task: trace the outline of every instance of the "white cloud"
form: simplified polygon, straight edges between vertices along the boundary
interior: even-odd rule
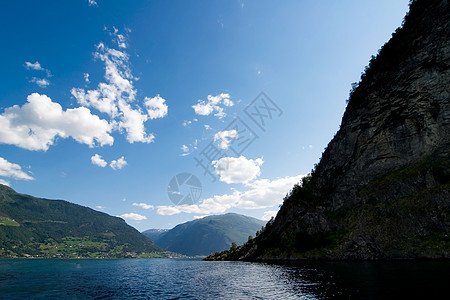
[[[118,46],[118,47],[123,49],[127,48],[126,40],[125,36],[121,34],[117,34],[117,41],[116,39]]]
[[[206,124],[204,126],[206,130],[211,130],[212,129],[210,125]]]
[[[124,156],[123,156],[116,160],[111,161],[110,166],[113,170],[119,170],[123,168],[123,167],[127,165],[127,161],[126,163]]]
[[[188,205],[170,206],[157,206],[157,214],[162,215],[171,215],[178,214],[183,212],[188,213],[204,214],[221,213],[225,212],[228,209],[235,206],[237,204],[239,197],[239,192],[235,190],[233,194],[215,195],[210,198],[204,199],[201,204]]]
[[[89,76],[90,78],[90,74],[88,73],[84,73],[83,76],[86,83],[89,83],[90,81]]]
[[[145,105],[147,109],[150,119],[162,118],[168,115],[168,107],[165,103],[165,99],[164,99],[158,95],[152,98],[145,97]]]
[[[113,25],[113,31],[108,33],[116,38],[113,39],[114,42],[116,42],[119,48],[126,49],[127,47],[126,38],[123,34],[119,34],[119,30],[115,27]],[[128,28],[124,29],[128,32],[130,32],[132,31]],[[105,30],[107,30],[107,29],[105,25]]]
[[[105,78],[108,83],[100,83],[96,90],[90,90],[86,91],[80,88],[73,88],[71,91],[72,95],[77,99],[78,103],[84,106],[92,107],[101,112],[106,113],[112,117],[117,117],[119,114],[118,101],[123,100],[126,102],[134,102],[136,93],[132,82],[134,78],[129,67],[129,56],[124,52],[109,48],[100,43],[97,47],[97,51],[94,56],[105,63]]]
[[[10,186],[10,183],[9,182],[5,180],[0,178],[0,184],[7,185],[5,186]]]
[[[139,214],[133,213],[126,213],[121,215],[117,217],[119,217],[126,220],[132,220],[137,221],[146,220],[147,218],[148,217]]]
[[[7,177],[19,180],[33,180],[35,179],[23,171],[22,170],[20,165],[8,162],[7,160],[1,157],[0,158],[0,176],[5,177]]]
[[[94,56],[104,62],[105,66],[105,73],[104,77],[106,82],[100,82],[95,90],[85,90],[81,88],[72,88],[71,93],[77,100],[79,104],[88,107],[92,107],[101,112],[107,114],[114,119],[112,123],[117,124],[117,129],[126,132],[126,138],[129,143],[139,142],[146,143],[151,143],[154,139],[153,133],[147,133],[144,123],[150,119],[160,118],[166,116],[168,111],[168,107],[165,103],[165,99],[158,95],[152,98],[145,98],[145,105],[148,113],[144,113],[136,101],[136,96],[137,92],[133,85],[133,81],[138,79],[132,75],[129,64],[129,55],[125,52],[109,48],[102,43],[100,43]],[[119,37],[117,29],[113,27],[115,32],[112,35]]]
[[[105,207],[98,205],[100,206],[95,206],[96,209],[100,210],[104,210],[105,208]]]
[[[189,147],[183,144],[180,148],[184,153],[185,151],[185,153],[189,151]]]
[[[51,72],[47,69],[43,68],[39,62],[37,60],[35,63],[27,62],[25,62],[25,68],[29,70],[44,71],[46,72],[47,77],[51,77]],[[38,80],[42,82],[42,80],[43,80],[47,81],[45,79],[41,79],[33,78],[32,82],[38,81]]]
[[[106,120],[102,120],[98,116],[91,114],[90,110],[84,107],[63,110],[60,104],[54,102],[47,96],[34,93],[27,97],[27,102],[22,107],[15,105],[9,108],[5,109],[4,113],[0,115],[0,143],[13,145],[30,150],[42,150],[46,151],[55,141],[57,137],[66,138],[71,137],[80,143],[86,144],[92,147],[96,145],[113,145],[114,139],[110,134],[112,127]]]
[[[152,209],[153,211],[154,207],[155,206],[144,203],[134,203],[131,205],[136,206],[138,206],[144,209],[149,210],[147,209]]]
[[[28,69],[43,71],[45,70],[40,64],[37,60],[35,63],[27,62],[25,62],[25,67]]]
[[[184,122],[183,120],[182,126],[186,127],[190,125],[190,124],[193,122],[189,120],[185,120]]]
[[[199,103],[195,105],[191,106],[193,107],[196,114],[201,115],[208,115],[212,113],[214,109],[209,103],[206,103],[202,100],[198,100]]]
[[[233,190],[232,194],[217,195],[203,200],[200,204],[173,206],[157,206],[157,214],[162,215],[173,215],[181,213],[210,214],[219,213],[223,213],[229,209],[234,207],[242,209],[259,209],[273,207],[282,204],[284,196],[291,190],[294,185],[299,182],[304,175],[300,175],[289,177],[289,176],[273,180],[265,179],[257,180],[247,184],[248,189],[244,191]]]
[[[44,78],[39,78],[33,77],[30,81],[37,84],[39,87],[44,88],[50,85],[50,81]]]
[[[92,164],[96,165],[100,167],[102,167],[102,168],[107,166],[107,163],[99,154],[95,154],[95,155],[91,157],[91,160]]]
[[[220,181],[230,184],[231,183],[246,183],[254,179],[259,176],[261,171],[260,167],[263,163],[262,158],[258,158],[254,160],[245,158],[243,155],[238,158],[232,157],[224,157],[216,161],[213,161],[212,163],[215,169],[216,174],[220,175]]]
[[[193,153],[193,151],[197,150],[198,148],[198,139],[195,139],[193,143],[191,143],[188,145],[183,144],[180,148],[180,149],[184,152],[179,155],[181,156],[187,156]]]
[[[209,95],[207,96],[207,100],[198,100],[198,103],[192,106],[196,114],[205,116],[209,115],[215,111],[215,116],[221,119],[227,115],[221,105],[228,106],[233,106],[234,104],[230,99],[230,94],[222,93],[215,96]]]
[[[109,165],[114,170],[119,170],[126,166],[127,165],[127,161],[125,160],[124,156],[123,156],[116,160],[112,160]],[[92,159],[91,160],[92,164],[96,165],[100,167],[106,167],[108,164],[100,155],[96,154],[90,158]]]
[[[220,131],[214,135],[214,141],[220,141],[219,148],[223,149],[227,149],[229,148],[230,140],[238,137],[238,132],[234,129],[232,130],[228,130]]]
[[[245,209],[256,209],[270,207],[277,205],[282,204],[283,199],[288,192],[293,188],[294,184],[299,183],[301,179],[304,175],[296,175],[298,176],[289,177],[289,176],[277,179],[272,181],[268,179],[264,179],[256,180],[246,185],[251,188],[243,193],[239,200],[238,207]]]
[[[270,211],[265,211],[261,219],[265,221],[269,221],[271,218],[276,216],[278,212],[279,211],[273,210],[268,210]]]
[[[98,6],[97,2],[94,0],[88,0],[89,7],[90,6]]]
[[[147,120],[148,116],[142,113],[141,109],[132,109],[130,105],[124,101],[120,99],[119,104],[120,109],[122,112],[122,117],[118,124],[120,129],[124,129],[128,133],[126,138],[129,143],[140,142],[146,143],[150,143],[154,140],[154,136],[152,133],[148,134],[146,133],[144,124]]]

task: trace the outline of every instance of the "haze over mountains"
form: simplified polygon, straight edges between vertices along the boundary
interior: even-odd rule
[[[162,257],[169,254],[161,248],[190,256],[205,256],[215,252],[229,249],[233,242],[239,245],[245,242],[265,225],[264,221],[249,217],[232,213],[223,215],[211,216],[181,224],[170,230],[160,229],[153,229],[140,233],[132,227],[126,224],[123,219],[61,200],[50,200],[17,193],[8,186],[0,185],[0,257],[18,257],[75,258],[83,257],[98,258],[146,257]]]
[[[240,245],[247,241],[250,236],[254,237],[256,233],[267,222],[253,218],[233,213],[210,216],[177,225],[172,229],[167,231],[158,229],[152,229],[142,232],[146,236],[153,239],[156,245],[168,250],[190,256],[204,256],[219,251],[229,249],[233,242]]]

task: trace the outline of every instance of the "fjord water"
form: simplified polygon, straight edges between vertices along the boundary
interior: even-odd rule
[[[288,264],[278,264],[235,262],[215,262],[187,259],[133,259],[111,260],[52,260],[30,259],[0,259],[0,299],[39,299],[43,298],[62,299],[243,299],[314,299],[405,298],[409,295],[414,295],[414,300],[421,296],[431,299],[446,287],[450,266],[450,262],[324,262]]]

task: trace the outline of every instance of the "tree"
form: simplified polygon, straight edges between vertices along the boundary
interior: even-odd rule
[[[230,251],[235,251],[237,248],[237,244],[234,242],[232,242],[230,249]]]

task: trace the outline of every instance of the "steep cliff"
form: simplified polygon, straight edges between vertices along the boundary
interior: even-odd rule
[[[447,0],[418,0],[412,2],[402,28],[397,29],[390,40],[370,62],[358,85],[353,89],[339,130],[328,146],[315,170],[290,192],[273,223],[267,224],[266,229],[261,235],[236,250],[213,255],[207,259],[263,260],[268,259],[384,259],[407,258],[450,258],[450,41],[450,5]]]

